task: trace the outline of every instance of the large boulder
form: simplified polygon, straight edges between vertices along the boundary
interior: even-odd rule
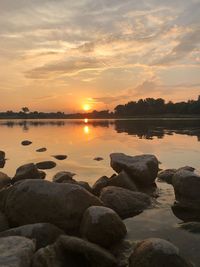
[[[6,174],[2,172],[0,172],[0,190],[5,187],[9,186],[11,183],[11,178]]]
[[[137,187],[133,181],[125,171],[121,171],[118,175],[115,175],[111,176],[111,177],[108,181],[108,186],[115,186],[124,188],[134,191],[138,191]]]
[[[36,163],[36,167],[39,169],[46,170],[47,169],[51,169],[55,167],[56,167],[56,163],[52,161],[44,161]]]
[[[99,196],[101,192],[101,191],[104,187],[108,186],[109,178],[107,176],[103,176],[99,178],[95,183],[92,188],[92,191],[94,195]]]
[[[90,241],[90,242],[95,243],[103,247],[108,248],[114,245],[122,240],[125,236],[127,231],[126,232],[126,227],[123,222],[117,214],[111,209],[106,207],[102,207],[92,206],[87,209],[84,214],[83,217],[81,224],[80,230],[82,237],[83,237]]]
[[[0,213],[0,232],[4,231],[8,229],[9,229],[9,224],[6,216],[1,211]]]
[[[9,190],[4,200],[4,210],[10,223],[13,227],[41,222],[45,222],[54,224],[68,233],[77,233],[80,225],[80,221],[85,210],[92,205],[102,205],[101,201],[96,197],[78,185],[66,183],[64,184],[54,183],[43,180],[35,180],[25,180],[19,183],[14,184]]]
[[[107,186],[109,187],[104,188],[101,193],[100,198],[104,204],[106,206],[112,209],[123,219],[131,217],[137,215],[147,208],[151,205],[151,200],[149,196],[147,194],[139,192],[134,192],[130,190],[123,188],[111,186]]]
[[[122,153],[113,153],[110,155],[111,161],[111,167],[118,173],[119,173],[124,170],[131,178],[136,184],[143,186],[148,186],[154,183],[155,180],[157,176],[159,168],[159,163],[157,158],[153,155],[145,154],[146,155],[133,156],[129,156]]]
[[[59,236],[64,234],[64,231],[53,225],[49,223],[37,223],[35,224],[31,224],[18,227],[9,229],[0,233],[0,237],[17,236],[22,236],[30,239],[34,239],[36,242],[36,250],[51,244],[54,243]]]
[[[18,168],[17,167],[16,173],[12,180],[12,183],[15,183],[21,180],[30,179],[41,179],[41,175],[40,171],[39,171],[34,163],[31,163],[23,165]]]
[[[56,242],[52,245],[41,249],[36,252],[33,259],[32,267],[63,267],[67,266],[80,267],[78,266],[85,267],[116,267],[117,265],[116,259],[109,252],[98,246],[92,243],[86,241],[79,238],[68,236],[60,236]]]
[[[10,237],[0,238],[0,266],[5,267],[27,267],[31,266],[31,262],[35,249],[35,245],[33,241],[29,239],[22,237],[16,236],[12,236],[14,237]]]
[[[150,238],[152,239],[147,239],[142,241],[137,244],[132,255],[131,256],[129,260],[129,266],[132,267],[167,267],[171,266],[176,267],[192,267],[192,265],[180,256],[179,251],[179,249],[169,242],[165,240],[157,238]]]

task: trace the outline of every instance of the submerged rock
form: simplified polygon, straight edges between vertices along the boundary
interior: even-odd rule
[[[23,165],[18,168],[17,167],[16,173],[12,180],[12,183],[15,183],[21,180],[28,179],[41,179],[42,177],[40,172],[37,168],[35,164],[31,163]]]
[[[12,178],[8,177],[8,175],[2,172],[0,172],[0,190],[5,187],[9,186],[11,183],[11,179]]]
[[[57,227],[49,223],[38,223],[34,224],[30,224],[14,228],[9,229],[0,233],[0,237],[17,236],[22,236],[30,239],[34,239],[36,242],[36,250],[51,244],[54,243],[59,236],[64,234],[64,231],[63,231]]]
[[[82,237],[88,240],[93,243],[95,243],[103,247],[108,248],[114,245],[122,240],[125,236],[127,232],[126,227],[123,222],[120,218],[111,208],[92,206],[87,209],[84,214],[83,217],[81,224],[80,230]]]
[[[51,156],[58,160],[63,160],[67,158],[67,155],[55,155]]]
[[[25,140],[20,143],[24,146],[27,146],[31,144],[32,144],[32,142],[28,140]]]
[[[43,152],[47,151],[47,148],[43,147],[38,149],[37,148],[36,152]]]
[[[129,262],[129,266],[132,267],[161,267],[159,266],[167,267],[171,266],[176,267],[192,267],[192,264],[191,264],[180,256],[178,248],[169,242],[165,240],[157,238],[150,238],[152,239],[147,239],[142,241],[137,244],[132,255],[131,256]]]
[[[62,229],[68,233],[76,233],[79,231],[80,221],[85,210],[92,205],[101,206],[102,204],[100,200],[78,185],[66,183],[66,184],[53,183],[45,180],[25,180],[20,183],[16,183],[8,192],[4,201],[4,207],[5,213],[12,227],[14,227],[29,224],[44,222],[51,223]]]
[[[43,170],[47,169],[51,169],[55,167],[56,165],[56,163],[52,161],[45,161],[37,163],[36,162],[36,167],[39,169],[43,169]]]
[[[95,157],[94,160],[97,161],[102,161],[104,159],[101,157]]]
[[[130,190],[118,187],[111,186],[107,186],[109,187],[104,188],[101,193],[100,198],[104,204],[106,206],[112,209],[123,219],[127,218],[132,217],[139,214],[140,213],[151,205],[151,201],[150,197],[146,194],[139,192],[134,192]]]
[[[5,267],[31,267],[31,262],[35,249],[35,245],[33,241],[29,239],[22,237],[16,236],[12,236],[14,237],[9,237],[1,238],[0,241],[0,266]]]
[[[111,167],[118,173],[119,173],[124,170],[136,184],[143,186],[148,186],[154,183],[155,180],[157,176],[159,168],[158,166],[159,164],[157,158],[153,155],[148,155],[148,154],[136,156],[128,156],[122,153],[113,153],[110,155],[111,161]]]

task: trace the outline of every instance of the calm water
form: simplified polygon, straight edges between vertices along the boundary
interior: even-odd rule
[[[58,120],[40,121],[0,121],[0,150],[4,150],[8,159],[4,168],[0,170],[12,176],[13,176],[17,167],[23,164],[33,162],[38,162],[44,160],[53,160],[57,163],[57,167],[47,172],[47,179],[51,180],[53,175],[57,172],[63,170],[71,171],[76,173],[75,179],[88,181],[92,185],[100,176],[113,174],[113,170],[109,167],[109,154],[113,152],[121,152],[132,155],[147,153],[151,153],[156,155],[161,163],[161,168],[176,168],[187,165],[194,166],[199,172],[200,168],[200,120],[135,120]],[[179,247],[184,256],[192,260],[198,266],[200,266],[200,256],[198,252],[200,245],[200,236],[197,234],[192,234],[183,230],[177,226],[182,222],[174,216],[170,208],[174,200],[174,194],[172,186],[160,182],[156,182],[160,190],[160,195],[157,200],[158,204],[155,208],[147,210],[141,214],[135,217],[126,220],[126,224],[129,232],[128,237],[134,240],[151,237],[160,237],[171,241]],[[50,156],[56,154],[65,154],[69,157],[63,161],[56,160]],[[29,146],[25,147],[21,145],[21,141],[26,139],[30,140],[34,143]],[[48,151],[41,153],[36,152],[37,148],[46,147]],[[99,162],[92,160],[99,155],[105,159]]]

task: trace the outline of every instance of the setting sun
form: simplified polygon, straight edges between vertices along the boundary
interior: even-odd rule
[[[84,112],[85,111],[89,111],[91,108],[92,107],[88,104],[84,104],[83,107]]]

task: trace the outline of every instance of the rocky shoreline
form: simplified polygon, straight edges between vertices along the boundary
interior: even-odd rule
[[[21,166],[16,170],[16,174],[12,178],[0,171],[0,266],[33,267],[62,267],[66,266],[75,267],[89,266],[93,267],[152,267],[163,266],[183,267],[196,266],[190,259],[186,259],[182,256],[182,252],[173,244],[166,240],[152,236],[146,239],[139,238],[134,242],[127,239],[128,230],[124,220],[136,216],[144,211],[156,206],[156,198],[160,195],[156,183],[157,178],[173,186],[175,194],[175,201],[171,209],[179,219],[184,222],[183,228],[199,232],[200,210],[200,177],[192,167],[187,166],[177,169],[159,170],[159,160],[153,155],[128,156],[122,153],[111,153],[110,158],[110,164],[115,173],[110,177],[103,176],[96,181],[92,187],[86,181],[76,181],[73,173],[66,171],[59,172],[52,178],[52,182],[45,180],[45,169],[53,168],[56,164],[52,161],[41,162],[37,164],[32,163]],[[0,164],[6,161],[6,155],[5,151],[0,151]],[[64,155],[55,155],[56,159],[63,160],[68,157]],[[29,145],[27,141],[25,145]]]

